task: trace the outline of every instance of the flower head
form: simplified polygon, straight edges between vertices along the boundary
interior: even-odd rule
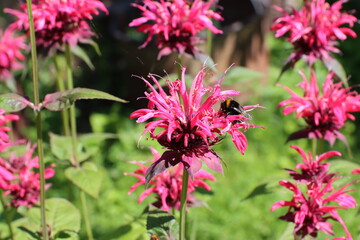
[[[181,201],[182,183],[182,173],[183,173],[181,164],[177,166],[170,170],[163,172],[152,179],[149,183],[150,186],[139,196],[138,202],[140,203],[147,197],[152,194],[156,195],[156,201],[152,205],[165,211],[170,211],[171,209],[175,209],[179,210]],[[187,203],[188,206],[193,206],[196,202],[196,198],[192,194],[196,189],[198,187],[204,188],[205,190],[210,191],[210,186],[202,180],[208,180],[215,181],[215,177],[209,173],[203,170],[199,170],[194,176],[194,179],[190,180],[188,184]],[[140,186],[146,184],[145,175],[148,168],[141,164],[142,163],[135,162],[140,168],[133,173],[127,173],[139,179],[139,181],[132,186],[129,191],[129,194],[136,190]],[[160,158],[160,154],[152,148],[152,150],[154,157],[154,161]]]
[[[217,34],[222,32],[213,25],[211,20],[222,20],[222,17],[217,13],[210,10],[211,5],[213,4],[214,0],[207,1],[197,0],[192,1],[184,0],[172,0],[168,1],[162,0],[143,0],[144,5],[133,4],[133,5],[142,11],[142,17],[133,20],[129,25],[130,26],[135,27],[140,26],[137,31],[149,34],[145,42],[140,48],[145,47],[156,34],[157,36],[157,46],[161,50],[158,55],[158,59],[162,56],[170,54],[173,50],[181,54],[186,53],[194,55],[194,53],[199,51],[194,44],[201,42],[196,35],[205,29],[208,29]]]
[[[95,35],[86,20],[90,20],[94,17],[91,15],[98,15],[100,10],[106,13],[108,12],[103,3],[98,0],[37,0],[32,2],[32,7],[37,45],[47,50],[61,49],[66,44],[73,46],[79,43],[92,43],[91,38]],[[21,6],[21,11],[10,9],[5,9],[5,12],[11,13],[19,19],[11,26],[29,31],[29,24],[26,5],[24,2]]]
[[[351,88],[342,88],[342,83],[333,83],[333,77],[334,73],[329,73],[326,78],[323,84],[322,94],[320,94],[317,83],[315,74],[313,71],[309,82],[306,78],[303,73],[300,72],[304,81],[300,83],[300,87],[304,90],[303,96],[300,96],[287,87],[283,86],[291,95],[291,98],[284,101],[280,102],[279,106],[284,107],[283,114],[286,115],[296,111],[297,118],[303,118],[307,124],[306,128],[292,134],[288,140],[292,140],[302,138],[321,138],[326,140],[332,145],[335,141],[338,138],[347,144],[346,138],[338,131],[344,126],[347,119],[354,120],[356,119],[351,113],[360,111],[360,95],[355,91],[351,91]]]
[[[40,190],[40,177],[39,173],[33,170],[39,168],[38,161],[38,157],[32,157],[34,152],[35,146],[31,147],[28,144],[25,154],[21,156],[17,156],[13,155],[7,160],[0,158],[0,188],[4,190],[4,195],[9,195],[11,204],[14,208],[21,206],[31,207],[39,202]],[[48,179],[54,176],[55,172],[51,165],[49,168],[45,169],[45,178]]]
[[[339,222],[345,230],[346,238],[337,238],[342,239],[353,240],[344,222],[337,212],[337,209],[345,209],[354,208],[357,204],[354,198],[346,193],[350,191],[345,189],[353,183],[347,184],[339,189],[335,190],[332,183],[340,177],[335,177],[335,173],[328,173],[328,167],[329,163],[320,164],[320,162],[332,156],[341,156],[339,152],[333,151],[325,153],[320,156],[316,156],[315,161],[309,152],[307,157],[305,153],[300,147],[292,146],[303,158],[303,164],[299,164],[296,168],[301,168],[302,173],[294,174],[297,171],[290,171],[291,177],[296,180],[296,184],[288,181],[281,181],[278,183],[293,192],[293,198],[289,201],[280,201],[274,204],[271,209],[272,211],[280,207],[289,207],[287,213],[279,219],[295,223],[294,234],[303,237],[309,235],[313,237],[317,237],[318,232],[321,231],[329,235],[334,235],[331,223],[327,222],[328,218]],[[306,184],[306,190],[302,191],[301,184]],[[332,202],[337,203],[338,206],[334,206],[328,205]]]
[[[16,36],[14,30],[10,28],[4,29],[4,31],[0,29],[0,81],[11,77],[11,71],[20,69],[24,66],[21,62],[25,60],[25,56],[20,52],[28,47],[25,43],[25,36]]]
[[[163,154],[148,170],[146,176],[147,183],[154,176],[162,172],[167,168],[182,163],[192,177],[202,166],[201,160],[203,160],[210,169],[218,172],[222,172],[222,168],[220,157],[210,147],[222,140],[223,136],[226,132],[230,134],[234,143],[239,151],[243,154],[247,146],[247,140],[244,134],[240,129],[245,130],[254,125],[246,123],[246,117],[242,115],[227,115],[223,111],[213,109],[214,105],[224,100],[230,95],[238,95],[239,92],[232,90],[221,91],[220,86],[222,79],[213,87],[205,88],[203,85],[203,81],[206,75],[203,68],[197,75],[193,81],[191,88],[187,90],[185,82],[185,68],[183,68],[181,80],[169,81],[167,79],[168,95],[158,82],[153,74],[149,76],[158,88],[153,87],[147,80],[143,79],[152,91],[144,94],[149,101],[148,108],[137,110],[130,115],[130,118],[137,118],[138,123],[151,120],[146,124],[144,134],[149,131],[150,137],[158,141],[161,145],[167,149]],[[243,106],[244,110],[257,107],[258,106]]]
[[[302,57],[305,57],[305,61],[311,66],[317,58],[323,61],[330,58],[330,53],[340,53],[339,49],[336,47],[337,43],[337,40],[345,40],[349,36],[354,38],[358,36],[356,34],[352,29],[348,28],[353,26],[357,19],[353,16],[341,11],[342,5],[347,0],[341,0],[337,1],[331,5],[324,0],[306,0],[302,9],[298,10],[293,9],[291,13],[288,13],[280,7],[274,7],[284,15],[276,19],[271,29],[275,31],[275,37],[280,37],[287,36],[287,40],[294,45],[295,52],[291,54],[288,60],[289,63],[294,63]],[[350,27],[345,27],[344,25],[348,25]]]

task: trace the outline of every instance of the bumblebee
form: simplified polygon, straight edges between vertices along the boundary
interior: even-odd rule
[[[239,103],[234,100],[230,99],[228,99],[221,103],[221,111],[227,115],[240,115],[246,118],[248,119],[246,120],[251,120],[251,116],[246,111]],[[244,122],[242,121],[235,121],[238,122]]]

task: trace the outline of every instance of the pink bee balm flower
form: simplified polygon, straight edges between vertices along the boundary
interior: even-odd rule
[[[300,83],[300,87],[304,90],[303,96],[300,96],[287,87],[283,86],[291,95],[291,98],[279,103],[279,107],[284,107],[283,114],[287,115],[295,112],[297,118],[303,118],[307,124],[306,128],[290,135],[288,140],[292,140],[302,138],[322,138],[327,140],[332,146],[337,137],[346,144],[347,144],[346,138],[339,131],[344,125],[347,119],[354,120],[356,119],[351,113],[360,111],[360,97],[356,91],[351,91],[351,88],[342,88],[342,83],[333,83],[333,77],[334,73],[329,73],[326,78],[323,84],[322,94],[320,94],[317,83],[315,72],[312,72],[310,82],[307,80],[303,73],[300,73],[304,81]]]
[[[308,235],[316,238],[319,231],[329,235],[334,235],[332,224],[326,221],[330,219],[337,221],[341,224],[346,234],[346,238],[334,238],[341,239],[353,240],[344,222],[337,212],[337,209],[344,209],[355,208],[357,204],[354,198],[346,193],[350,191],[345,189],[353,183],[350,183],[337,190],[334,189],[333,182],[340,177],[334,177],[335,173],[328,173],[328,167],[329,163],[325,164],[320,164],[320,162],[332,156],[341,156],[339,152],[333,151],[325,153],[320,156],[315,156],[315,162],[309,152],[307,157],[305,153],[301,148],[295,146],[291,147],[298,151],[303,158],[303,164],[299,164],[296,168],[300,168],[303,172],[294,175],[295,171],[290,171],[290,176],[296,180],[295,184],[288,181],[280,181],[279,184],[285,187],[293,192],[293,198],[289,201],[279,201],[272,206],[271,211],[281,207],[289,207],[288,212],[279,219],[295,223],[294,235],[304,237]],[[301,192],[304,188],[300,187],[301,183],[306,184],[306,193]],[[329,206],[330,202],[335,202],[339,206]]]
[[[25,60],[25,56],[20,52],[28,47],[25,43],[25,36],[16,36],[14,30],[8,28],[4,31],[0,29],[0,80],[6,79],[12,76],[11,72],[15,70],[21,69],[23,66],[22,62]]]
[[[138,202],[140,203],[147,197],[152,194],[156,195],[157,201],[152,204],[156,207],[168,212],[172,209],[180,209],[181,200],[182,184],[182,177],[183,173],[181,164],[170,170],[165,171],[153,178],[149,183],[150,186],[139,196]],[[188,185],[187,202],[188,206],[193,206],[196,202],[196,198],[192,194],[196,189],[196,187],[201,187],[208,191],[211,190],[210,186],[202,180],[215,181],[215,177],[209,173],[203,170],[199,170],[194,176],[194,179],[190,180]],[[127,173],[139,179],[139,181],[133,185],[130,189],[128,193],[130,194],[137,189],[140,185],[146,185],[145,175],[148,168],[137,162],[133,162],[141,168],[137,170],[133,173]],[[155,150],[151,149],[153,153],[155,161],[161,157],[159,153]]]
[[[324,0],[307,0],[302,9],[298,10],[293,9],[291,13],[288,13],[280,7],[274,7],[284,15],[276,19],[271,29],[275,31],[275,37],[280,37],[287,36],[287,40],[294,45],[295,52],[291,54],[287,61],[289,63],[294,63],[304,56],[306,62],[311,65],[318,59],[325,61],[331,58],[330,53],[339,53],[340,51],[336,46],[338,42],[336,40],[345,40],[349,36],[355,38],[357,37],[356,33],[351,29],[343,25],[347,25],[352,28],[357,19],[357,18],[341,11],[342,9],[342,4],[347,1],[343,0],[337,1],[331,5]]]
[[[162,0],[143,0],[144,5],[132,4],[142,11],[142,17],[133,20],[128,26],[135,27],[140,26],[138,29],[139,32],[143,32],[149,34],[144,44],[139,47],[144,48],[151,40],[157,34],[157,41],[156,43],[159,49],[161,49],[158,55],[158,60],[162,56],[170,54],[173,51],[177,52],[181,54],[186,53],[193,55],[195,52],[199,52],[195,45],[202,41],[196,35],[205,29],[207,29],[217,34],[222,33],[222,31],[216,28],[211,21],[212,19],[217,20],[222,20],[222,17],[217,13],[210,10],[211,6],[214,2],[214,0],[207,1],[197,0],[191,2],[187,0],[172,0],[168,1]]]
[[[247,140],[244,134],[240,129],[245,130],[252,126],[256,127],[258,126],[246,123],[247,118],[242,115],[229,115],[220,110],[215,110],[212,106],[225,100],[230,95],[238,95],[239,92],[232,90],[221,91],[220,87],[223,77],[214,87],[204,88],[203,81],[206,75],[203,68],[197,75],[193,81],[191,88],[187,90],[185,82],[185,74],[186,68],[183,68],[181,80],[171,81],[167,80],[168,95],[156,79],[154,75],[149,76],[155,84],[156,88],[151,85],[147,80],[143,79],[152,91],[144,94],[149,101],[148,108],[135,111],[130,116],[130,118],[137,118],[138,123],[150,120],[146,125],[144,133],[149,132],[151,138],[156,140],[168,150],[161,157],[151,165],[146,174],[146,181],[149,182],[152,177],[162,172],[167,168],[182,163],[191,176],[198,172],[202,165],[201,160],[203,160],[210,169],[219,172],[223,172],[220,157],[210,147],[222,140],[223,136],[226,132],[230,133],[233,141],[239,151],[243,154],[247,146]],[[244,110],[251,109],[259,106],[243,106]],[[209,95],[203,100],[205,94]]]
[[[32,7],[37,45],[47,50],[61,49],[66,44],[73,46],[79,42],[84,43],[92,43],[91,37],[95,35],[86,20],[94,19],[92,15],[99,15],[99,10],[108,13],[106,8],[103,3],[98,0],[38,0],[32,2]],[[26,5],[24,2],[21,6],[21,11],[10,9],[5,9],[5,12],[11,13],[19,19],[11,26],[29,31],[29,24]]]
[[[5,115],[5,111],[4,110],[0,109],[0,153],[2,152],[8,147],[14,144],[10,142],[7,132],[12,131],[10,130],[12,129],[5,125],[9,122],[15,121],[19,119],[20,118],[16,115],[9,114]]]
[[[0,158],[0,188],[4,190],[4,195],[9,195],[11,204],[14,208],[21,206],[31,207],[39,202],[40,190],[40,174],[32,169],[39,169],[38,161],[38,157],[33,158],[34,148],[36,147],[31,147],[28,145],[26,152],[23,156],[12,156],[6,160]],[[55,172],[52,165],[51,167],[45,169],[45,178],[48,179],[54,176]],[[48,188],[50,185],[45,186]]]
[[[315,160],[311,153],[306,154],[300,147],[292,145],[291,147],[297,151],[301,155],[303,159],[302,158],[303,163],[296,165],[295,169],[301,169],[301,173],[290,169],[286,169],[289,173],[292,178],[299,182],[309,185],[313,184],[320,185],[329,181],[337,173],[328,173],[330,165],[330,163],[321,163],[325,160],[331,157],[336,156],[341,156],[340,152],[334,151],[330,151],[320,155],[321,156],[315,156]]]

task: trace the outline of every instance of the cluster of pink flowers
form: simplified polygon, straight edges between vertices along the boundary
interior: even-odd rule
[[[38,161],[38,157],[32,157],[34,152],[35,147],[30,147],[28,144],[25,155],[19,156],[12,156],[7,160],[0,158],[0,188],[4,190],[4,195],[9,195],[11,204],[14,208],[21,206],[31,207],[39,202],[40,188],[40,174],[33,170],[39,168]],[[48,179],[54,176],[55,172],[52,165],[51,167],[45,169],[45,179]]]
[[[336,47],[337,43],[337,40],[345,40],[349,36],[354,38],[358,35],[351,29],[343,25],[347,25],[351,28],[357,20],[356,17],[341,11],[344,0],[337,1],[331,5],[324,0],[305,0],[305,5],[299,10],[293,9],[291,13],[288,13],[280,7],[274,7],[279,11],[283,14],[283,15],[275,20],[271,29],[275,31],[275,37],[280,37],[287,36],[287,40],[294,45],[295,52],[290,55],[288,62],[293,64],[303,56],[307,64],[311,65],[318,59],[325,61],[332,57],[329,53],[339,53],[339,49]]]
[[[15,70],[21,69],[23,66],[22,62],[25,60],[25,56],[22,54],[22,50],[24,50],[28,47],[25,43],[25,36],[16,36],[14,30],[10,28],[4,29],[4,31],[0,29],[0,80],[4,80],[12,76],[11,72]]]
[[[66,43],[74,47],[78,42],[85,43],[91,43],[91,37],[95,35],[86,20],[91,20],[93,15],[98,15],[100,10],[106,13],[109,13],[103,3],[98,0],[33,0],[32,7],[37,45],[47,50],[62,49]],[[21,6],[21,11],[10,9],[5,9],[5,11],[17,17],[17,21],[11,26],[23,30],[29,31],[29,24],[26,4],[24,2]]]
[[[327,140],[332,146],[337,138],[341,140],[347,144],[346,138],[338,131],[344,126],[347,119],[355,120],[355,116],[350,113],[360,111],[360,95],[355,91],[351,91],[351,88],[343,88],[341,82],[335,83],[333,79],[335,73],[329,73],[323,83],[322,94],[319,91],[315,73],[313,70],[310,80],[309,82],[302,72],[301,74],[304,81],[300,83],[300,87],[304,90],[303,96],[300,96],[290,89],[284,86],[285,89],[291,94],[291,98],[283,101],[279,105],[280,107],[284,107],[283,112],[285,115],[295,112],[298,119],[299,118],[303,118],[307,124],[306,128],[290,135],[289,140],[292,140],[302,138],[321,138]]]
[[[170,54],[173,51],[177,52],[181,54],[186,53],[193,55],[199,51],[196,46],[196,44],[202,41],[196,35],[205,29],[208,29],[214,33],[218,34],[223,32],[214,26],[211,20],[222,20],[222,17],[217,13],[210,10],[210,9],[215,0],[206,1],[198,0],[191,1],[185,0],[172,0],[168,1],[162,0],[143,0],[144,5],[133,4],[133,5],[142,11],[142,17],[133,20],[129,25],[130,26],[135,27],[140,26],[137,31],[149,34],[145,42],[140,48],[145,47],[156,34],[157,38],[156,44],[161,51],[159,52],[158,57]]]
[[[336,209],[344,209],[355,208],[357,204],[354,198],[346,193],[350,191],[345,189],[353,183],[347,184],[336,191],[332,183],[340,177],[335,177],[336,173],[329,173],[329,169],[330,163],[322,163],[326,159],[335,156],[342,156],[339,152],[333,151],[327,152],[313,158],[311,153],[306,154],[299,146],[291,146],[302,156],[303,163],[297,165],[295,169],[301,169],[301,173],[287,168],[287,170],[296,183],[292,183],[288,181],[281,181],[278,183],[293,192],[293,198],[289,201],[280,201],[274,204],[271,209],[272,211],[280,207],[288,207],[288,211],[284,216],[280,217],[283,220],[295,223],[294,234],[302,238],[308,235],[316,238],[320,230],[329,235],[334,235],[332,225],[328,220],[331,219],[339,222],[342,226],[346,234],[346,238],[336,238],[334,239],[353,240],[344,222],[338,213]],[[332,202],[336,202],[339,206],[328,205]],[[303,183],[306,187],[306,191],[301,186]]]
[[[152,179],[149,183],[150,187],[145,190],[139,197],[138,202],[140,203],[147,197],[152,194],[156,195],[156,201],[152,205],[158,208],[169,212],[173,209],[179,210],[181,202],[182,182],[183,173],[183,169],[181,165],[177,165],[177,166],[173,168],[163,172]],[[198,186],[208,191],[211,190],[210,186],[202,180],[208,180],[215,181],[215,177],[209,173],[203,170],[199,170],[189,182],[187,192],[187,206],[192,206],[196,205],[197,199],[193,196],[193,192],[195,191]],[[133,185],[130,189],[128,193],[130,194],[134,191],[140,186],[146,185],[145,175],[148,168],[137,162],[133,162],[137,164],[140,168],[133,173],[127,173],[139,179],[139,181]],[[160,158],[160,154],[153,149],[152,150],[154,157],[154,161]]]
[[[0,189],[4,190],[4,195],[9,196],[10,203],[14,208],[21,206],[31,207],[35,204],[39,202],[40,186],[40,175],[33,170],[39,168],[38,161],[38,157],[32,157],[34,152],[35,147],[31,147],[28,145],[24,155],[19,155],[15,153],[10,153],[10,157],[0,157]],[[20,119],[15,115],[5,115],[4,111],[0,109],[0,154],[6,151],[8,147],[21,144],[23,143],[23,141],[11,142],[7,133],[12,129],[4,125],[8,122]],[[55,172],[52,165],[45,170],[45,178],[47,179],[53,177]],[[9,156],[9,153],[5,154]]]
[[[159,159],[152,164],[146,173],[146,182],[149,182],[152,177],[162,172],[167,168],[181,163],[192,177],[201,169],[202,159],[210,169],[223,173],[220,157],[210,147],[222,140],[225,133],[229,133],[237,149],[243,154],[247,147],[247,140],[244,134],[241,130],[245,131],[250,127],[259,127],[246,123],[247,118],[242,115],[229,115],[220,110],[215,110],[213,105],[218,104],[229,97],[240,93],[234,90],[227,90],[221,91],[220,85],[223,80],[223,78],[213,87],[204,88],[203,81],[206,76],[205,69],[201,69],[193,81],[190,89],[187,91],[185,80],[185,68],[182,68],[182,78],[174,81],[167,80],[167,86],[169,90],[168,95],[153,74],[150,77],[157,87],[152,86],[147,80],[143,79],[152,91],[144,94],[149,101],[148,108],[137,110],[130,115],[130,118],[138,118],[137,123],[148,121],[145,127],[144,133],[149,132],[151,138],[157,140],[161,145],[167,149]],[[259,106],[243,106],[244,110],[251,109]],[[206,93],[207,97],[203,100]]]

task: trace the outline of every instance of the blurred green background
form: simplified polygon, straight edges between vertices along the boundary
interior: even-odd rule
[[[129,161],[147,161],[153,159],[148,146],[155,146],[159,152],[162,147],[144,137],[139,141],[144,125],[129,119],[130,113],[146,104],[144,99],[136,100],[147,90],[144,83],[138,78],[132,75],[145,76],[150,72],[165,76],[164,70],[171,74],[176,67],[174,55],[156,61],[157,49],[152,45],[142,50],[137,49],[145,38],[126,26],[136,15],[136,11],[130,11],[129,1],[107,1],[111,15],[97,17],[92,23],[101,52],[101,57],[89,46],[83,46],[95,66],[95,70],[90,70],[88,66],[80,60],[76,60],[75,77],[75,86],[97,89],[128,100],[128,105],[102,101],[81,101],[77,103],[78,127],[79,133],[114,133],[115,137],[102,141],[94,141],[87,146],[94,150],[89,160],[97,164],[104,171],[99,199],[93,199],[89,197],[90,213],[95,239],[104,240],[117,239],[121,240],[150,239],[146,232],[146,217],[141,213],[153,199],[149,198],[141,204],[137,204],[137,198],[142,192],[140,188],[131,195],[127,194],[129,187],[137,181],[134,177],[123,175],[137,168]],[[212,188],[210,193],[199,192],[195,195],[206,202],[207,207],[189,209],[189,240],[230,240],[247,239],[251,240],[290,239],[292,225],[277,219],[285,213],[285,208],[270,212],[270,208],[275,201],[291,199],[291,192],[278,185],[278,180],[290,179],[283,168],[293,168],[301,160],[296,151],[290,148],[291,144],[299,145],[306,151],[311,151],[311,143],[305,139],[286,143],[287,136],[304,126],[304,122],[293,115],[283,116],[277,105],[280,101],[287,99],[289,95],[285,90],[274,84],[282,66],[290,52],[291,46],[283,40],[274,39],[271,32],[261,31],[263,39],[262,45],[266,48],[266,67],[259,70],[234,59],[235,64],[248,67],[229,75],[224,84],[242,92],[240,100],[242,105],[260,104],[266,108],[252,111],[252,123],[266,127],[266,129],[250,128],[246,133],[249,145],[245,155],[241,155],[233,145],[229,136],[213,148],[227,164],[224,175],[209,171],[216,176],[217,181],[209,183]],[[324,152],[333,149],[339,151],[343,154],[342,158],[331,160],[333,171],[339,171],[345,177],[337,183],[339,187],[355,178],[348,173],[360,162],[359,121],[347,123],[342,131],[350,143],[353,157],[351,158],[345,145],[338,140],[332,148],[326,143],[322,144]],[[67,165],[51,154],[50,146],[46,145],[47,159],[57,165],[56,176],[51,180],[52,186],[47,192],[48,197],[65,197],[79,206],[79,192],[69,185],[62,170]],[[344,54],[337,56],[350,76],[350,85],[359,84],[358,67],[360,63],[360,45],[358,39],[349,39],[339,45]],[[42,56],[41,65],[41,96],[56,91],[54,68],[51,59]],[[19,136],[35,140],[36,134],[30,109],[21,113],[24,119],[17,127]],[[339,210],[354,238],[359,239],[359,219],[358,209]],[[47,112],[44,115],[44,132],[47,142],[49,132],[61,134],[60,114]],[[302,69],[309,77],[309,72],[304,64],[298,62],[294,70],[286,72],[279,82],[294,89],[301,79],[297,71]],[[241,11],[236,8],[239,12],[239,18],[232,21],[239,21],[250,26],[256,21],[263,26],[268,27],[274,14],[268,7],[262,16],[241,18]],[[30,74],[28,69],[15,76],[24,95],[32,96]],[[247,32],[235,31],[229,23],[221,25],[225,30],[225,36],[215,38],[215,49],[226,42],[226,37],[234,33],[241,35]],[[326,72],[320,63],[316,65],[319,80],[324,79]],[[348,9],[360,9],[360,2],[352,0],[345,5]],[[2,13],[1,23],[2,28],[12,21],[9,17]],[[333,223],[338,237],[345,235],[338,223]],[[5,0],[0,7],[17,6],[14,2]],[[234,48],[247,48],[247,41],[238,43]],[[356,190],[350,193],[360,201],[360,191]],[[319,239],[326,239],[325,234],[320,234]],[[80,239],[86,239],[83,231]],[[359,25],[354,28],[359,33]],[[190,64],[189,59],[184,60]]]

